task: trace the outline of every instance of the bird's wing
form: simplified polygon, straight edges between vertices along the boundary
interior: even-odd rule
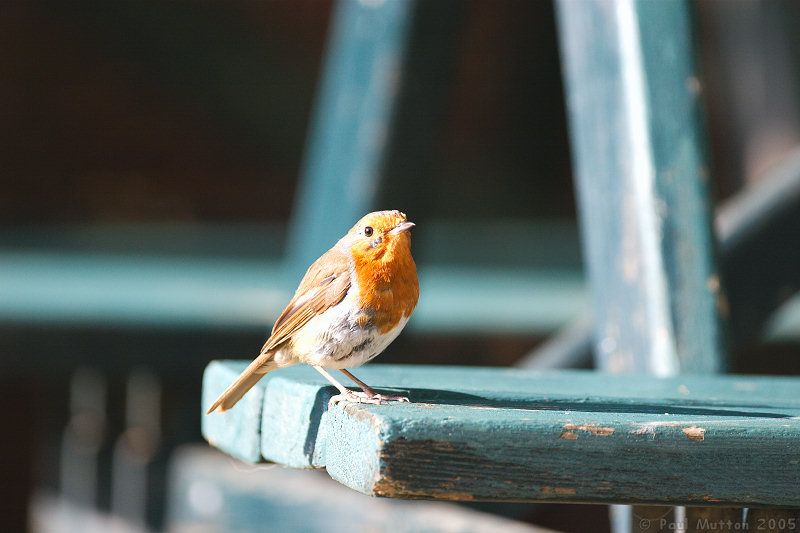
[[[273,328],[271,335],[262,348],[261,354],[271,351],[289,339],[312,318],[341,302],[351,286],[349,263],[347,255],[336,248],[332,248],[313,263],[307,271],[292,299],[278,318]]]

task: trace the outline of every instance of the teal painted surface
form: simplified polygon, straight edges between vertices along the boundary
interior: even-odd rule
[[[183,256],[193,257],[274,260],[282,255],[285,245],[286,224],[272,223],[236,223],[139,222],[135,223],[90,223],[46,224],[22,227],[7,225],[0,229],[0,250],[45,251],[49,252],[111,254],[118,255],[155,255],[175,258]]]
[[[800,505],[794,484],[800,471],[788,449],[800,436],[800,423],[791,419],[731,420],[723,415],[660,415],[611,411],[583,412],[541,410],[534,414],[517,407],[498,408],[451,406],[432,409],[418,405],[392,409],[347,407],[347,414],[334,417],[328,448],[341,450],[327,460],[327,469],[333,478],[362,492],[386,496],[446,499],[615,503],[787,505]],[[690,439],[685,431],[703,431],[705,441],[697,442]]]
[[[260,425],[264,403],[265,387],[271,376],[266,377],[242,398],[235,409],[230,411],[223,416],[204,416],[207,409],[214,401],[246,366],[246,362],[233,363],[213,361],[209,364],[203,375],[201,430],[203,436],[210,444],[243,461],[254,462],[261,460],[261,442]]]
[[[291,378],[284,372],[276,372],[266,389],[265,406],[260,424],[262,457],[266,460],[298,468],[320,467],[324,466],[327,423],[327,404],[332,395],[338,393],[333,387],[326,387],[327,382],[320,381],[321,377],[318,372],[307,366],[292,369]],[[348,383],[347,379],[340,374],[341,382]],[[308,401],[297,401],[298,398],[308,398]]]
[[[173,456],[170,466],[167,531],[255,532],[259,531],[297,533],[301,532],[350,533],[365,532],[412,533],[547,533],[547,530],[443,502],[415,502],[371,498],[343,487],[321,473],[277,468],[267,465],[233,465],[229,458],[196,445],[179,448]]]
[[[387,142],[391,133],[391,119],[397,92],[402,81],[402,69],[411,19],[415,4],[414,0],[389,0],[377,2],[353,0],[340,0],[336,5],[309,145],[297,199],[290,242],[290,258],[299,275],[334,243],[364,214],[373,209]],[[383,206],[388,209],[403,206]]]
[[[660,1],[634,0],[574,2],[559,0],[558,14],[572,147],[581,222],[593,302],[595,357],[599,367],[612,372],[643,372],[663,376],[686,372],[715,373],[726,367],[721,298],[721,279],[715,264],[707,186],[708,172],[699,102],[700,80],[695,64],[689,0]],[[612,511],[612,530],[627,531],[632,527],[629,513]],[[660,500],[656,489],[651,496],[641,495],[638,503]]]
[[[650,132],[656,173],[655,194],[657,214],[662,217],[662,246],[668,287],[672,294],[670,305],[680,370],[684,372],[711,372],[723,370],[727,364],[723,320],[728,317],[720,315],[721,278],[715,260],[715,246],[711,221],[711,207],[708,191],[710,171],[706,147],[705,123],[701,110],[701,75],[696,67],[691,2],[687,0],[663,3],[644,0],[638,3],[637,8],[645,69]]]
[[[463,333],[496,332],[529,335],[550,332],[577,316],[588,305],[580,272],[549,269],[493,269],[473,268],[461,265],[420,267],[420,298],[418,306],[407,327],[412,331]]]
[[[720,282],[714,263],[706,180],[708,175],[699,105],[699,82],[694,62],[688,1],[659,2],[642,0],[572,2],[563,0],[557,4],[579,204],[596,324],[596,351],[600,366],[613,371],[652,372],[663,376],[680,372],[714,372],[724,368],[722,326],[717,313]]]
[[[267,332],[291,296],[298,280],[290,277],[283,264],[259,259],[234,259],[71,253],[13,252],[0,250],[0,320],[45,323],[131,325],[163,328],[176,327],[257,327]],[[552,268],[522,269],[434,265],[420,268],[421,299],[408,330],[417,332],[542,334],[551,331],[578,314],[585,303],[582,275],[577,268],[569,271]]]
[[[294,463],[305,449],[307,466],[325,467],[333,478],[361,492],[393,497],[468,500],[552,501],[773,506],[800,505],[796,484],[800,471],[800,378],[737,376],[679,376],[668,378],[611,375],[584,371],[540,372],[516,369],[386,365],[370,365],[358,370],[357,375],[380,390],[408,393],[413,403],[375,406],[341,405],[326,413],[327,398],[336,391],[311,369],[299,367],[278,370],[257,388],[266,392],[262,413],[274,413],[281,426],[281,437],[264,439],[261,420],[236,414],[238,406],[228,413],[205,416],[221,419],[204,429],[204,435],[218,445],[221,441],[213,429],[237,426],[247,452],[255,439],[262,439],[261,457],[286,457]],[[244,362],[216,362],[208,367],[204,386],[220,391],[243,366]],[[233,441],[226,451],[241,458],[246,453]],[[204,392],[204,407],[214,394]]]
[[[151,327],[198,326],[223,327],[267,327],[271,317],[276,317],[290,297],[292,292],[283,279],[283,270],[277,264],[259,260],[80,253],[26,252],[1,251],[0,256],[0,319],[14,321],[143,325]]]

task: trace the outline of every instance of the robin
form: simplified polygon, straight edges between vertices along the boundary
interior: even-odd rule
[[[414,227],[403,212],[394,210],[375,212],[365,215],[337,243],[310,266],[293,297],[275,323],[270,336],[255,359],[208,409],[208,413],[229,410],[267,373],[277,368],[303,363],[312,366],[341,392],[330,401],[348,400],[353,402],[378,404],[384,401],[409,401],[406,397],[379,394],[347,370],[362,365],[377,356],[398,336],[410,317],[418,301],[419,291],[416,267],[411,254],[410,229]],[[361,388],[362,392],[351,391],[341,384],[326,369],[338,369]]]

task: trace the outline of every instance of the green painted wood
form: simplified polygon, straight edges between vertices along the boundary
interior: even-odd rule
[[[367,531],[409,533],[494,533],[499,531],[513,533],[547,533],[548,530],[443,502],[414,502],[371,498],[342,487],[323,474],[262,466],[231,465],[230,458],[198,446],[187,446],[178,449],[171,459],[167,531],[258,531],[350,533]]]
[[[703,149],[702,123],[697,98],[701,86],[694,65],[689,1],[657,2],[631,0],[577,4],[562,0],[560,8],[573,137],[577,165],[596,314],[600,317],[595,334],[600,364],[614,371],[644,369],[661,374],[716,371],[724,368],[722,321],[729,313],[726,300],[720,297],[720,275],[716,272],[708,222],[705,183],[707,171]],[[773,171],[777,179],[740,197],[748,200],[720,213],[717,226],[728,261],[723,276],[731,285],[730,297],[734,342],[745,343],[761,333],[765,318],[780,303],[775,291],[796,290],[797,247],[782,248],[796,236],[797,218],[783,216],[784,207],[796,202],[792,156],[784,163],[789,172]],[[632,357],[624,351],[637,343],[651,348]],[[756,234],[769,235],[769,239],[751,239]],[[607,126],[615,133],[600,132]],[[603,136],[613,140],[602,145]],[[769,231],[765,222],[776,224]],[[607,216],[621,214],[617,221]],[[598,196],[605,188],[610,194]]]
[[[278,258],[269,255],[270,243],[279,243],[275,228],[257,226],[244,228],[200,228],[151,226],[92,228],[80,226],[0,233],[0,320],[52,324],[105,324],[172,328],[177,327],[268,328],[294,289],[297,279],[287,274]],[[419,259],[423,288],[422,299],[408,330],[429,333],[476,333],[547,334],[577,316],[587,303],[580,265],[576,231],[563,224],[523,224],[491,223],[477,227],[431,222],[415,234],[415,254]],[[753,305],[754,284],[739,282],[729,291],[732,303],[749,301],[752,305],[738,306],[731,313],[739,332],[748,318],[747,331],[759,331],[781,297],[796,254],[790,246],[750,256],[726,240],[726,234],[749,235],[735,240],[740,244],[759,240],[759,235],[791,230],[792,213],[798,208],[792,188],[779,183],[767,193],[747,190],[720,209],[720,244],[727,273],[740,279],[765,265],[783,274],[765,276],[759,304]],[[785,340],[800,336],[800,299],[779,316],[771,334]],[[501,233],[515,243],[523,239],[534,244],[511,254],[495,237]],[[735,217],[729,213],[742,204],[759,204],[762,216]],[[469,235],[486,254],[468,262]],[[777,168],[779,182],[793,169],[795,182],[799,183],[800,172],[788,163]],[[750,234],[739,225],[755,219],[764,233]],[[248,242],[259,242],[261,232],[268,233],[259,252],[247,247]],[[748,201],[751,192],[759,197]],[[772,258],[766,265],[762,257]]]
[[[392,112],[402,77],[402,66],[415,2],[411,0],[370,1],[340,0],[335,9],[322,77],[314,112],[314,121],[297,198],[289,242],[290,261],[300,275],[364,214],[373,208],[387,141],[390,135]]]
[[[689,1],[657,2],[638,0],[573,2],[562,0],[557,4],[569,116],[581,220],[596,320],[596,352],[601,367],[615,371],[644,371],[666,376],[680,371],[713,372],[723,368],[722,327],[717,313],[720,282],[713,260],[713,246],[706,189],[707,170],[698,97],[699,82],[693,56]]]
[[[236,259],[0,250],[0,321],[76,324],[106,324],[155,327],[260,328],[266,332],[290,298],[298,280],[289,277],[283,263],[254,259]],[[581,271],[542,267],[531,271],[517,268],[434,265],[419,267],[423,293],[408,330],[427,333],[468,333],[484,334],[507,333],[530,335],[550,332],[577,315],[586,304]]]
[[[766,173],[758,185],[745,189],[722,203],[717,210],[714,223],[719,248],[721,268],[726,283],[731,317],[730,326],[733,347],[755,339],[765,338],[771,341],[788,342],[795,340],[800,334],[800,294],[787,302],[784,296],[794,291],[797,283],[796,272],[800,271],[800,246],[786,245],[796,242],[800,220],[800,151],[796,151]],[[593,321],[586,318],[564,327],[551,342],[532,352],[525,360],[537,368],[569,367],[583,358],[584,346],[591,345],[594,331]],[[533,247],[544,248],[541,244],[535,243]]]
[[[265,388],[275,373],[264,378],[241,399],[234,410],[229,411],[223,416],[201,416],[201,431],[203,436],[210,444],[243,461],[254,462],[261,460],[261,442],[260,423],[264,401]],[[232,362],[212,361],[204,371],[201,404],[208,407],[246,366],[247,362]]]
[[[263,402],[260,418],[257,409],[238,406],[228,413],[204,416],[204,436],[228,453],[242,458],[252,452],[252,442],[262,441],[261,457],[276,458],[292,466],[325,467],[333,478],[363,493],[393,497],[462,500],[486,500],[778,506],[800,505],[800,494],[794,489],[800,466],[796,443],[800,437],[800,378],[741,376],[619,376],[583,371],[540,372],[514,369],[387,365],[369,365],[358,370],[357,375],[380,390],[407,392],[413,403],[372,406],[347,404],[327,411],[327,398],[336,391],[310,368],[296,367],[274,371],[244,398],[248,402]],[[203,407],[243,368],[244,361],[222,361],[209,364],[204,380]],[[235,430],[241,440],[222,438]]]
[[[700,79],[695,65],[689,0],[655,2],[646,0],[594,1],[580,3],[560,0],[558,7],[572,145],[581,220],[595,317],[595,356],[599,367],[614,372],[646,372],[663,376],[686,372],[718,372],[727,365],[724,350],[720,276],[715,264],[706,182],[708,170],[699,100]],[[622,532],[634,528],[632,514],[648,514],[648,509],[612,510],[612,529]]]
[[[239,223],[161,222],[140,221],[135,223],[78,223],[44,224],[33,226],[5,226],[0,229],[0,250],[46,251],[51,252],[130,255],[143,254],[153,256],[180,257],[224,257],[232,259],[245,258],[255,258],[270,261],[281,257],[285,246],[286,224],[262,222],[258,223],[237,222]]]
[[[40,323],[57,322],[67,324],[116,324],[155,327],[268,327],[270,317],[276,317],[293,292],[285,283],[281,266],[264,260],[190,257],[180,257],[2,250],[0,258],[0,320]]]
[[[722,270],[728,289],[733,342],[739,346],[745,346],[761,339],[766,333],[769,338],[796,339],[800,331],[800,317],[798,313],[800,300],[800,235],[800,149],[791,154],[768,172],[758,183],[732,199],[717,218],[717,231],[720,236],[720,250],[723,255]],[[781,307],[791,293],[795,295],[796,303],[785,308],[778,317],[771,318],[775,310]]]

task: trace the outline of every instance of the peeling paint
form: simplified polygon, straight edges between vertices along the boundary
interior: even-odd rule
[[[391,498],[432,499],[450,501],[470,501],[475,500],[474,494],[468,492],[448,491],[441,490],[421,491],[409,490],[404,484],[384,478],[374,485],[373,490],[374,495],[378,496]]]
[[[642,435],[648,435],[655,436],[656,430],[655,432],[655,427],[651,426],[642,426],[642,427],[632,430],[628,433],[635,435],[641,436]]]
[[[642,428],[646,428],[667,427],[673,427],[681,425],[683,423],[676,421],[667,421],[663,422],[659,421],[649,422],[641,423]]]
[[[588,424],[577,425],[573,424],[565,424],[562,429],[567,430],[562,434],[562,438],[564,433],[576,431],[584,431],[596,436],[608,436],[614,433],[615,429],[611,427],[604,427],[593,424]]]
[[[702,90],[702,84],[696,76],[689,76],[686,80],[686,86],[689,91],[692,95],[696,96],[700,94]]]
[[[369,423],[375,429],[380,432],[383,428],[384,424],[384,420],[367,409],[364,408],[364,404],[350,403],[346,403],[342,407],[345,413],[357,421],[364,421]]]
[[[561,487],[541,486],[540,491],[544,494],[571,495],[576,495],[576,489],[572,487]]]
[[[682,429],[683,433],[691,440],[696,441],[704,441],[704,434],[706,430],[702,428],[695,426],[690,426]]]
[[[560,435],[561,440],[562,439],[569,440],[577,440],[577,435],[575,432],[569,431],[563,431]]]

